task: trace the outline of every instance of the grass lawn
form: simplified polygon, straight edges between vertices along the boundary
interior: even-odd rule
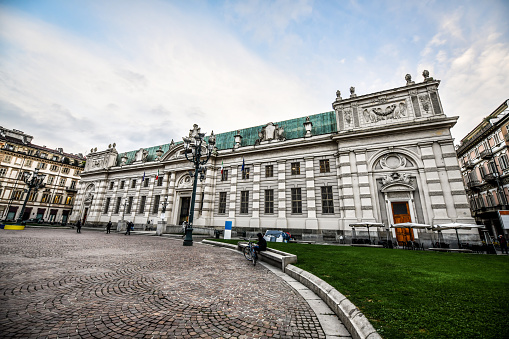
[[[269,247],[298,255],[297,266],[323,279],[349,298],[367,317],[383,338],[509,338],[509,256],[451,253],[342,246],[269,243]]]

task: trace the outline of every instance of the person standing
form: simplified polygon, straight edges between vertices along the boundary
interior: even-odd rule
[[[112,224],[111,219],[107,224],[106,230],[107,232],[105,233],[109,234],[111,232],[111,228]]]
[[[499,241],[500,247],[503,255],[505,251],[505,253],[508,254],[507,240],[503,235],[499,235],[498,239]]]
[[[76,224],[77,229],[77,233],[81,233],[81,222],[79,219]]]
[[[126,230],[125,235],[130,235],[131,226],[131,222],[128,221],[126,224]]]

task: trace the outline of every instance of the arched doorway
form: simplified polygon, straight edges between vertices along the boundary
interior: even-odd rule
[[[391,206],[393,218],[395,224],[409,222],[413,221],[410,214],[408,202],[391,202]],[[396,238],[399,245],[404,245],[406,242],[414,240],[413,232],[411,228],[396,228]]]

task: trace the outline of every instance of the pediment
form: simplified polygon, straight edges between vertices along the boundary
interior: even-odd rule
[[[379,190],[384,193],[393,192],[404,192],[415,191],[415,189],[412,185],[405,183],[401,182],[398,182],[394,183],[390,183],[386,185],[382,186],[383,187]]]

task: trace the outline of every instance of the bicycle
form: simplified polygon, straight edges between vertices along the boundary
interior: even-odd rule
[[[246,240],[248,243],[249,244],[245,247],[243,252],[246,259],[253,262],[253,265],[256,265],[256,262],[258,258],[256,251],[254,247],[254,243],[249,239],[243,239]]]

